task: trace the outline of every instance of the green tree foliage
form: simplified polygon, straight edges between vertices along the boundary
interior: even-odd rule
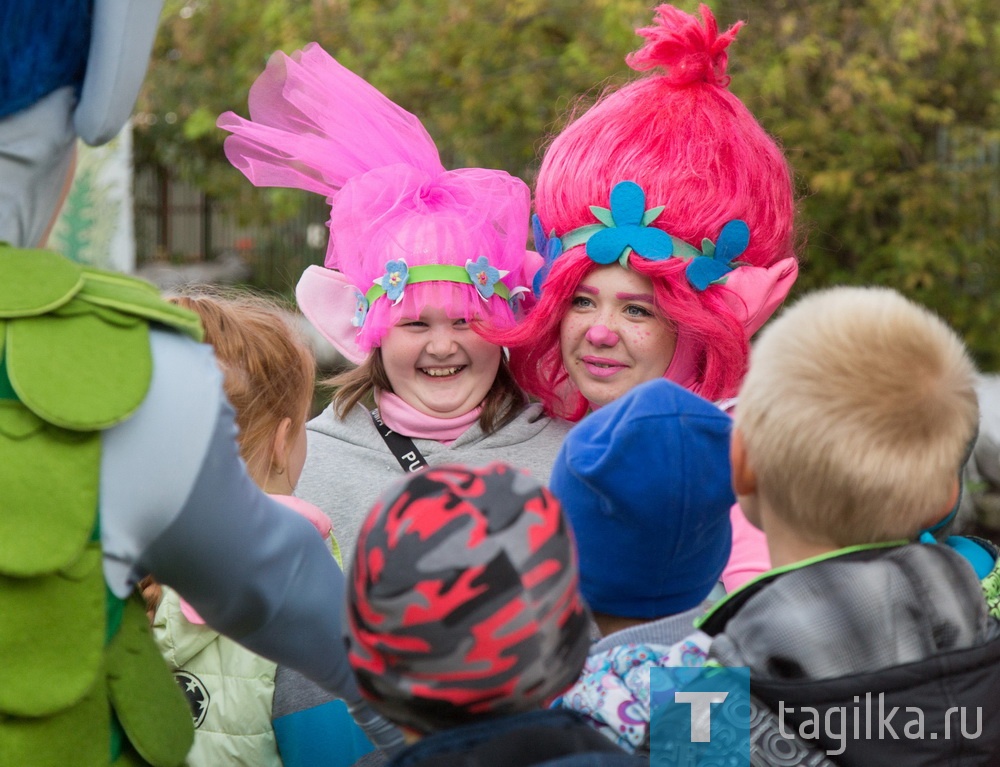
[[[136,108],[135,154],[137,163],[153,163],[169,168],[173,175],[221,198],[254,197],[244,180],[229,165],[222,152],[223,132],[214,127],[218,115],[229,109],[241,109],[245,115],[247,93],[254,78],[263,70],[271,50],[299,47],[309,41],[308,32],[324,14],[324,7],[295,0],[238,1],[200,0],[167,0],[146,81]]]
[[[238,193],[248,185],[221,155],[222,132],[214,127],[218,114],[230,109],[246,116],[247,91],[273,50],[292,51],[315,39],[333,55],[421,119],[439,146],[446,167],[480,166],[499,167],[530,180],[537,165],[537,146],[574,99],[610,78],[626,73],[623,57],[632,45],[633,28],[649,15],[642,0],[510,0],[312,0],[168,0],[148,77],[138,108],[137,150],[139,161],[157,162],[215,195]]]
[[[803,265],[797,291],[838,283],[890,285],[935,309],[962,331],[984,367],[1000,368],[1000,266],[996,263],[1000,228],[1000,69],[997,65],[1000,24],[993,0],[718,0],[712,4],[722,26],[744,18],[748,23],[731,50],[732,87],[783,145],[794,168],[800,196]],[[290,51],[313,39],[422,120],[439,145],[445,165],[502,167],[531,181],[546,137],[559,128],[580,94],[596,95],[603,86],[629,75],[622,58],[641,42],[631,31],[651,20],[650,4],[634,0],[235,0],[168,0],[154,61],[140,105],[136,144],[140,161],[159,162],[218,196],[249,195],[249,185],[223,158],[215,117],[229,108],[246,115],[246,92],[273,49]],[[278,194],[278,211],[300,205],[301,193]],[[677,2],[693,11],[697,2]]]
[[[806,242],[798,291],[834,284],[876,284],[894,287],[934,309],[962,331],[983,367],[1000,368],[1000,267],[997,263],[1000,209],[1000,70],[997,66],[998,18],[993,0],[881,0],[877,2],[770,0],[763,2],[726,2],[719,10],[723,18],[749,20],[733,49],[732,86],[770,131],[780,137],[795,170],[801,196],[801,226]]]
[[[594,92],[602,82],[625,77],[624,55],[634,44],[634,27],[649,15],[644,2],[601,0],[433,0],[371,1],[354,4],[349,19],[349,50],[340,51],[345,64],[365,74],[375,85],[421,117],[441,147],[444,161],[448,167],[475,166],[501,167],[531,180],[542,141],[581,94]]]

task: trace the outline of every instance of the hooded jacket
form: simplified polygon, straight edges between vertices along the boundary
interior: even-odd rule
[[[816,744],[840,765],[904,764],[910,767],[925,765],[997,765],[1000,751],[1000,621],[989,614],[981,584],[966,560],[947,547],[912,544],[887,547],[856,547],[775,570],[722,600],[701,623],[701,629],[714,637],[710,656],[724,666],[749,666],[752,692],[769,710],[783,737],[792,733]],[[772,748],[774,743],[751,732],[755,750]],[[752,729],[760,730],[763,725],[756,717]]]

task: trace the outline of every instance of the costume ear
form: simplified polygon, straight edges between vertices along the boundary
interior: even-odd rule
[[[163,0],[134,3],[122,3],[115,0],[96,0],[92,5],[92,32],[85,74],[73,118],[75,131],[86,144],[96,146],[109,142],[122,128],[132,112],[144,78],[155,38]]]
[[[744,326],[749,338],[763,325],[786,297],[797,277],[798,265],[794,258],[788,257],[766,268],[744,265],[740,266],[727,275],[723,295],[727,303]]]
[[[355,364],[360,364],[367,356],[358,345],[356,340],[358,329],[352,323],[356,308],[355,289],[341,272],[314,265],[306,269],[296,287],[296,300],[302,312],[321,335],[328,341],[346,358]]]
[[[538,252],[531,250],[526,250],[524,263],[523,265],[526,284],[531,285],[534,278],[538,271],[542,269],[545,264],[544,258]]]

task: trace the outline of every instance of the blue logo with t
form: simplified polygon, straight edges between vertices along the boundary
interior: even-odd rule
[[[651,742],[651,767],[750,767],[750,677],[748,668],[689,667],[651,668]]]

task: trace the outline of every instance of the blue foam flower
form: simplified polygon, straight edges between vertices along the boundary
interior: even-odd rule
[[[376,284],[380,285],[390,300],[396,302],[402,298],[403,292],[409,277],[408,268],[406,262],[402,259],[397,260],[391,260],[386,263],[386,273],[376,280]]]
[[[630,181],[622,181],[615,185],[610,196],[611,211],[594,206],[590,210],[607,227],[591,235],[586,245],[587,255],[594,261],[601,264],[609,264],[619,261],[624,267],[628,256],[632,251],[649,260],[663,260],[673,256],[673,242],[670,236],[661,230],[647,226],[663,211],[661,207],[647,211],[645,207],[645,193],[639,185]]]
[[[495,291],[494,285],[501,279],[501,272],[490,264],[486,256],[479,256],[475,262],[468,260],[465,267],[475,287],[483,299],[489,299],[494,295]]]
[[[563,244],[560,238],[556,237],[554,229],[547,236],[537,214],[534,214],[531,219],[533,236],[536,251],[543,257],[543,265],[533,277],[532,286],[532,292],[536,297],[540,297],[542,290],[542,286],[554,262],[563,252]]]
[[[352,288],[354,292],[355,302],[356,300],[354,315],[352,319],[352,326],[357,327],[362,327],[367,315],[369,307],[369,303],[367,298],[361,291],[356,288]]]
[[[749,227],[744,221],[737,219],[729,222],[724,226],[715,245],[708,240],[703,241],[702,254],[693,258],[686,266],[685,273],[688,280],[695,289],[703,292],[710,284],[717,284],[736,267],[733,263],[746,249],[749,243]]]

